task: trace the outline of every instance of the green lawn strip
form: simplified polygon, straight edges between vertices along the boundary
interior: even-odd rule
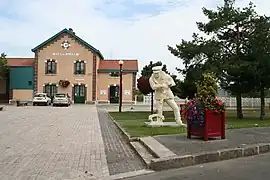
[[[139,137],[148,136],[161,135],[174,134],[185,133],[186,129],[182,127],[147,127],[144,123],[149,121],[148,118],[151,112],[121,112],[123,113],[115,112],[111,112],[110,115],[118,122],[119,122],[122,127],[133,137]],[[235,119],[236,114],[235,110],[226,110],[226,123],[228,129],[249,128],[254,127],[261,127],[270,126],[270,111],[266,111],[266,117],[264,121],[259,120],[259,116],[260,110],[243,110],[244,115],[244,119],[240,120]],[[174,121],[173,112],[163,112],[166,119],[165,121],[171,122]]]

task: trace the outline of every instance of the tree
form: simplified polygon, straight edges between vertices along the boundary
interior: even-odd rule
[[[257,15],[251,2],[248,7],[240,9],[234,7],[234,0],[224,0],[224,7],[218,7],[217,10],[210,10],[203,7],[203,14],[208,18],[208,22],[204,23],[200,22],[197,23],[199,30],[207,35],[207,38],[200,37],[198,34],[194,34],[191,41],[182,40],[182,42],[174,48],[169,46],[168,48],[171,53],[177,57],[181,58],[184,62],[185,68],[181,73],[185,74],[195,68],[201,68],[201,72],[210,71],[215,72],[221,82],[221,86],[225,89],[236,95],[237,103],[237,118],[242,119],[243,117],[241,100],[242,94],[248,92],[254,88],[254,83],[253,78],[254,72],[251,70],[252,66],[249,52],[247,51],[245,47],[252,33],[249,27]]]
[[[1,53],[0,58],[0,78],[6,78],[8,75],[8,71],[9,69],[6,57],[7,55],[5,53]]]
[[[150,93],[154,92],[150,85],[149,81],[149,77],[141,76],[137,81],[137,87],[142,94],[147,95]]]
[[[171,74],[171,76],[173,79],[175,83],[175,86],[171,87],[171,89],[175,96],[176,96],[180,97],[181,93],[181,89],[182,81],[181,80],[177,78],[177,75]]]
[[[257,15],[254,9],[254,6],[251,2],[248,7],[241,8],[235,8],[234,6],[235,0],[224,0],[224,7],[218,7],[217,11],[209,10],[205,8],[203,10],[204,15],[206,15],[210,22],[204,23],[198,23],[199,29],[204,32],[217,38],[219,43],[222,47],[222,74],[221,83],[223,88],[230,91],[231,93],[236,95],[237,105],[237,119],[242,119],[243,118],[241,98],[243,93],[247,93],[249,91],[253,88],[254,80],[252,83],[252,78],[254,74],[249,70],[252,66],[249,62],[250,58],[249,54],[245,50],[245,45],[249,40],[252,33],[250,30],[250,26],[253,20]]]
[[[184,75],[185,78],[180,87],[181,91],[180,97],[183,98],[189,98],[189,99],[193,98],[197,90],[195,82],[201,80],[203,72],[211,71],[216,72],[218,75],[220,70],[218,65],[217,60],[220,56],[220,51],[219,44],[215,40],[211,39],[206,39],[201,37],[197,34],[193,34],[193,39],[190,41],[181,40],[183,41],[175,47],[168,46],[168,50],[175,56],[181,59],[184,65],[184,69],[177,68],[178,72]]]
[[[252,70],[254,71],[254,75],[256,84],[256,89],[260,92],[261,104],[261,108],[260,119],[263,120],[265,115],[265,90],[269,88],[270,88],[270,73],[269,75],[270,67],[270,61],[269,63],[270,55],[270,17],[262,16],[257,17],[259,18],[254,19],[253,24],[250,28],[252,32],[252,35],[248,44],[247,45],[247,49],[251,52],[252,56],[251,55],[252,59],[253,66]]]

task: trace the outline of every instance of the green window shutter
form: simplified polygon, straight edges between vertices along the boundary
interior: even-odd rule
[[[74,100],[75,93],[74,90],[74,85],[72,88],[72,95],[71,95],[73,102]]]
[[[88,87],[84,86],[84,91],[85,101],[87,101],[87,88]]]
[[[45,74],[48,74],[48,62],[45,62]]]
[[[85,76],[86,72],[86,63],[83,62],[83,73]]]
[[[74,64],[74,74],[77,74],[77,62],[78,64],[77,60]]]
[[[55,68],[54,73],[55,74],[57,74],[57,64],[58,63],[54,62],[54,67],[55,65],[54,70]]]

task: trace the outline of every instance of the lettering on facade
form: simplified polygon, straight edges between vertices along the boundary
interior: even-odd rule
[[[65,53],[54,53],[51,55],[58,56],[79,56],[79,53],[75,53],[67,52]]]

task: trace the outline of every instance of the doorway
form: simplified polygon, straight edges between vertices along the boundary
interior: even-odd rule
[[[85,85],[74,85],[74,92],[73,90],[74,94],[73,95],[74,99],[74,103],[79,104],[85,104],[86,96],[86,89]]]
[[[110,103],[119,103],[119,85],[110,85],[109,90],[109,99]]]

